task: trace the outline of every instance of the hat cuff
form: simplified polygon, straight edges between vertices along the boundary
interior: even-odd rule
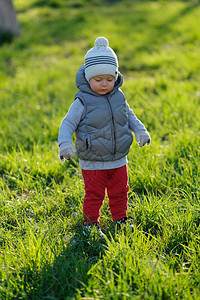
[[[100,64],[102,65],[97,65],[85,68],[85,77],[88,82],[93,77],[100,75],[110,75],[117,79],[118,75],[118,70],[116,66],[112,65],[104,64]]]

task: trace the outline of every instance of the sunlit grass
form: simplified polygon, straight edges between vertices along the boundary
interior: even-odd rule
[[[0,137],[0,279],[0,299],[194,299],[200,299],[199,251],[200,221],[199,154],[200,150],[199,119],[200,106],[199,71],[200,67],[199,52],[200,41],[199,20],[200,9],[198,1],[104,1],[90,0],[62,1],[18,0],[14,2],[22,34],[10,44],[3,44],[0,49],[0,92],[1,114]],[[151,145],[142,149],[134,142],[128,156],[129,186],[130,184],[128,215],[134,217],[134,231],[125,230],[115,233],[106,197],[102,210],[101,223],[106,239],[99,239],[93,235],[87,239],[82,235],[82,204],[84,193],[84,185],[77,159],[61,164],[58,157],[57,135],[61,121],[67,112],[77,90],[74,81],[79,66],[84,63],[84,55],[93,44],[96,36],[106,36],[119,58],[120,71],[124,74],[123,90],[130,105],[136,114],[144,123],[152,137]]]

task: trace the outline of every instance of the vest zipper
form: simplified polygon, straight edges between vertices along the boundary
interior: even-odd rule
[[[110,108],[111,114],[112,123],[113,129],[113,135],[114,143],[113,154],[117,153],[116,152],[116,134],[114,121],[114,117],[112,107],[110,103],[110,101],[108,97],[106,95],[106,98],[108,102]]]

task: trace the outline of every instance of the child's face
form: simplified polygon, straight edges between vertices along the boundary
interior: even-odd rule
[[[97,75],[99,76],[92,77],[89,82],[91,89],[96,93],[100,95],[104,95],[108,93],[113,89],[115,82],[115,78],[111,75]]]

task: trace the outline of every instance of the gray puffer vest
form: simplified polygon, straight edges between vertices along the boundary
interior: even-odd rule
[[[84,75],[84,65],[79,70],[76,77],[76,83],[79,90],[76,94],[75,99],[80,99],[85,107],[85,114],[78,127],[75,133],[76,135],[76,152],[78,157],[84,160],[95,161],[112,161],[117,160],[127,155],[133,140],[132,134],[128,126],[128,118],[126,108],[126,103],[125,96],[119,88],[123,82],[123,78],[120,73],[117,81],[116,81],[115,86],[111,92],[105,95],[99,95],[92,91]]]

